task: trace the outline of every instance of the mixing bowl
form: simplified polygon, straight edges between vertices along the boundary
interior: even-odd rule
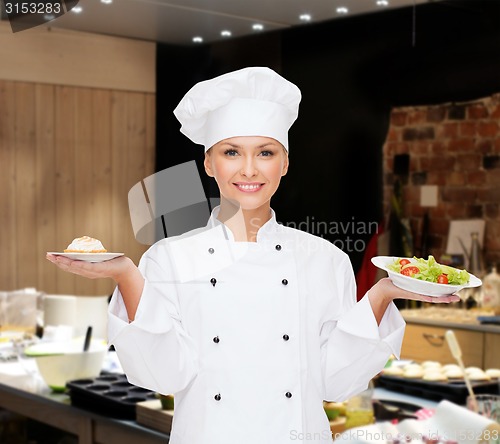
[[[47,385],[54,391],[65,391],[67,381],[86,378],[94,378],[99,376],[104,363],[108,348],[104,340],[93,339],[88,350],[83,352],[83,344],[82,340],[74,340],[66,342],[41,342],[25,349],[24,354],[35,359],[40,374]]]

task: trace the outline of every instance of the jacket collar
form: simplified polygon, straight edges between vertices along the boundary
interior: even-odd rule
[[[280,231],[281,226],[276,220],[276,215],[273,209],[269,209],[271,210],[271,218],[258,230],[256,239],[257,243],[271,238],[274,234]],[[216,206],[218,207],[213,208],[212,212],[207,224],[207,228],[216,228],[220,227],[223,233],[226,240],[234,241],[234,236],[231,230],[222,222],[217,218],[220,210],[220,206]]]

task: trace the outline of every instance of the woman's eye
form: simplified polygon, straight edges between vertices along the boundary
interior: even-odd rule
[[[274,153],[272,151],[268,150],[263,150],[261,153],[262,156],[264,157],[268,157],[273,156]]]
[[[225,150],[224,154],[228,156],[234,156],[238,154],[238,152],[236,150],[232,149],[228,149],[226,150]]]

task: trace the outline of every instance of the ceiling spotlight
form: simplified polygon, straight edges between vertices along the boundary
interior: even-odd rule
[[[112,0],[101,0],[101,3],[108,4],[110,4],[114,1]]]
[[[340,14],[347,14],[348,12],[348,8],[344,7],[338,7],[336,10],[337,13]]]
[[[83,8],[80,6],[76,6],[70,10],[73,11],[71,12],[77,13],[77,14],[82,12]]]
[[[196,36],[192,38],[192,41],[195,43],[201,43],[203,42],[203,38],[199,36]]]
[[[256,23],[252,25],[252,29],[256,31],[261,31],[265,28],[264,27],[263,25],[259,23]]]
[[[310,14],[301,14],[299,17],[300,20],[306,22],[310,21],[312,17],[311,16]]]
[[[55,19],[55,15],[51,14],[46,14],[42,17],[46,20],[49,21]]]
[[[228,30],[224,30],[222,31],[221,32],[221,36],[224,37],[229,37],[233,34],[230,33],[232,32]]]
[[[377,0],[376,3],[377,6],[388,6],[389,4],[388,0]]]

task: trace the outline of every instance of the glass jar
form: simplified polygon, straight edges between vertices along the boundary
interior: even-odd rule
[[[372,402],[374,387],[372,382],[370,382],[369,386],[366,390],[352,397],[347,401],[346,408],[346,423],[345,425],[346,429],[372,424],[374,423],[374,411]]]

